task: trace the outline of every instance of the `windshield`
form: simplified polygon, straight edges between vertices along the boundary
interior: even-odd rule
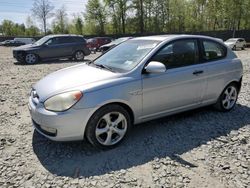
[[[49,39],[52,38],[50,36],[46,36],[42,38],[34,43],[34,44],[38,45],[42,45],[44,43]]]
[[[238,40],[236,39],[229,39],[225,42],[236,42]]]
[[[145,56],[146,55],[159,43],[159,41],[149,40],[129,40],[119,45],[106,53],[99,58],[94,61],[94,64],[100,65],[104,65],[108,67],[109,67],[115,71],[120,72],[126,72],[133,69]]]

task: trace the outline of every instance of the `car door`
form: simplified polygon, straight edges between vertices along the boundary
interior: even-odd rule
[[[212,103],[216,102],[218,98],[225,86],[225,83],[231,79],[230,76],[232,73],[231,67],[227,65],[233,60],[226,58],[227,52],[227,51],[226,47],[225,47],[219,43],[211,40],[206,39],[203,40],[201,40],[202,51],[202,55],[203,63],[206,69],[206,71],[204,75],[207,77],[207,83],[205,95],[204,94],[203,101],[205,103]]]
[[[55,58],[59,56],[61,52],[61,46],[59,42],[59,37],[54,37],[45,42],[41,49],[40,49],[39,53],[40,57],[45,59],[50,58]]]
[[[76,45],[77,47],[77,41],[75,41],[74,37],[68,36],[64,36],[66,37],[60,37],[59,42],[61,46],[61,51],[60,56],[62,57],[71,56],[73,52],[73,49]]]
[[[177,111],[183,109],[192,107],[200,104],[205,91],[206,81],[204,74],[205,70],[202,64],[198,63],[199,59],[198,40],[194,39],[184,39],[172,42],[166,45],[161,49],[152,57],[150,61],[157,61],[165,64],[167,71],[163,73],[147,74],[142,74],[143,98],[143,115],[142,119],[146,119],[155,116],[160,116],[167,113]]]

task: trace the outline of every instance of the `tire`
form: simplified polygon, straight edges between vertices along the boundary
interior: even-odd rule
[[[74,60],[77,61],[83,61],[84,59],[84,52],[80,50],[79,50],[75,52],[73,56]]]
[[[120,105],[112,104],[113,105],[108,105],[101,108],[94,113],[88,122],[87,127],[86,125],[85,135],[88,141],[94,146],[101,149],[109,149],[113,148],[122,142],[126,136],[131,126],[131,118],[128,112],[122,107]],[[114,122],[118,121],[118,123]]]
[[[29,53],[25,55],[25,63],[28,64],[33,64],[37,63],[38,59],[38,56],[37,55],[32,53]]]
[[[237,101],[238,97],[239,89],[235,83],[231,83],[224,89],[218,100],[214,106],[217,110],[224,112],[227,112],[233,109]]]

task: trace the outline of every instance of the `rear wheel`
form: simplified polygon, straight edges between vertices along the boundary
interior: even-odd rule
[[[228,85],[224,90],[220,96],[216,104],[215,103],[215,108],[221,111],[227,112],[228,111],[232,110],[234,107],[238,98],[238,94],[239,90],[237,86],[238,85],[231,83],[233,84]]]
[[[28,64],[33,64],[37,63],[38,59],[38,56],[37,55],[32,53],[29,53],[25,55],[25,62]]]
[[[107,105],[109,106],[105,106],[97,111],[90,119],[87,125],[85,133],[88,140],[91,144],[99,148],[103,149],[107,149],[112,148],[119,144],[125,137],[131,125],[131,119],[129,113],[122,107],[118,105]]]
[[[74,53],[74,59],[77,61],[83,61],[84,59],[84,55],[83,51],[79,51],[81,50],[77,51]]]

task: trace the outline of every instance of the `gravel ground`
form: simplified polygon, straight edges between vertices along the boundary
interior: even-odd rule
[[[204,108],[134,126],[125,142],[115,149],[107,151],[100,151],[92,147],[86,141],[81,142],[61,143],[50,141],[37,133],[33,130],[27,106],[29,92],[32,85],[47,74],[59,69],[73,65],[78,63],[68,61],[46,62],[35,65],[23,65],[17,64],[11,55],[11,48],[0,47],[0,180],[0,187],[111,187],[216,187],[243,188],[250,187],[250,49],[236,52],[244,64],[244,76],[242,90],[236,108],[228,113],[222,113],[215,111],[211,108]],[[96,55],[89,55],[87,59],[93,59]]]

